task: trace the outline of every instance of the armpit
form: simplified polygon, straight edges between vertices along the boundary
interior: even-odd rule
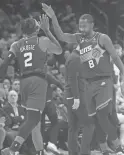
[[[10,46],[10,50],[9,51],[13,53],[14,53],[15,57],[18,50],[17,46],[17,42],[15,42]]]

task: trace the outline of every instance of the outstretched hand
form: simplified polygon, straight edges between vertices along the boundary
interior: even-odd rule
[[[39,17],[40,19],[39,23],[42,30],[44,31],[49,30],[49,17],[48,19],[47,15],[43,14],[41,18],[41,16]]]
[[[55,15],[55,14],[52,8],[50,7],[52,6],[49,6],[44,3],[42,3],[42,8],[45,13],[51,18]]]

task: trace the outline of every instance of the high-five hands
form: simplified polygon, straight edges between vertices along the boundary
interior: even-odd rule
[[[46,14],[44,14],[38,18],[40,19],[39,23],[40,27],[43,31],[49,30],[49,26],[50,28],[49,23],[49,19]]]
[[[52,8],[50,7],[52,6],[49,6],[44,3],[42,3],[42,7],[43,11],[47,14],[47,17],[48,15],[51,19],[55,14]]]

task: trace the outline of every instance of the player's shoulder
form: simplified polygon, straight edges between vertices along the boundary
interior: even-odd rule
[[[11,47],[18,47],[20,43],[24,40],[24,38],[20,38],[22,39],[16,41],[11,44]]]
[[[16,41],[12,43],[11,46],[12,47],[13,47],[17,46],[18,42],[19,41]]]
[[[49,38],[45,36],[41,36],[40,38],[39,36],[39,41],[48,41],[49,39]]]
[[[107,43],[108,41],[108,43],[112,41],[111,40],[110,38],[107,34],[101,33],[100,32],[99,39],[99,43],[102,45]]]
[[[107,34],[99,32],[99,34],[100,38],[104,39],[107,38],[108,40],[109,36]]]

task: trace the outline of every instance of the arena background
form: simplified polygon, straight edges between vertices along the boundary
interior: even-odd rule
[[[5,57],[2,55],[6,55],[6,47],[8,52],[9,45],[15,40],[20,36],[16,28],[20,20],[28,16],[39,16],[39,13],[43,13],[41,5],[42,1],[52,6],[54,9],[56,13],[62,28],[64,32],[73,32],[77,31],[77,28],[76,23],[78,20],[80,15],[84,13],[90,13],[94,16],[96,25],[96,30],[97,30],[104,33],[108,33],[111,38],[112,38],[113,42],[118,42],[123,47],[124,25],[123,19],[124,17],[123,13],[124,11],[124,7],[123,0],[5,0],[0,2],[0,39],[1,37],[0,44],[0,52],[2,56],[3,59]],[[71,52],[72,48],[71,45],[63,45],[63,50],[70,50]],[[56,58],[58,59],[60,63],[64,63],[64,57],[60,56]],[[71,16],[72,12],[73,13],[75,14]],[[1,53],[4,51],[4,54]],[[2,49],[5,48],[4,50]]]

